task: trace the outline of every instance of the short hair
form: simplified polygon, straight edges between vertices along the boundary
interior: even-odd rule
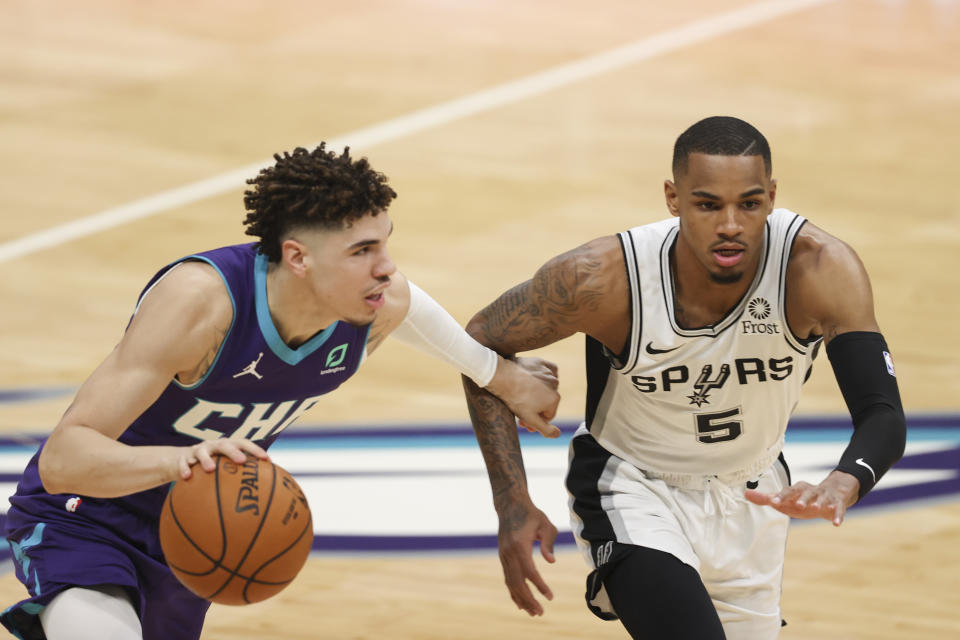
[[[702,153],[710,155],[743,156],[758,155],[762,156],[768,178],[772,170],[770,146],[762,133],[750,124],[738,118],[725,116],[714,116],[703,119],[692,125],[678,137],[674,146],[672,169],[675,177],[686,172],[688,165],[688,158],[691,153]]]
[[[397,194],[387,183],[387,178],[372,168],[366,158],[355,160],[349,155],[349,146],[339,155],[325,148],[324,142],[311,151],[298,147],[292,153],[274,154],[275,165],[261,170],[257,177],[246,181],[254,189],[245,191],[244,202],[247,212],[244,222],[246,235],[259,237],[258,250],[272,262],[278,262],[282,256],[281,244],[286,235],[295,228],[343,229],[367,214],[376,215],[385,210]]]

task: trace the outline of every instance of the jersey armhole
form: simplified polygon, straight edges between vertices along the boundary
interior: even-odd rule
[[[193,390],[202,385],[218,365],[220,357],[232,333],[233,328],[236,322],[237,311],[236,302],[230,285],[226,277],[218,266],[208,258],[200,255],[188,256],[173,264],[161,278],[166,276],[172,269],[186,262],[202,262],[211,266],[217,273],[223,282],[231,303],[232,315],[230,324],[217,350],[216,356],[202,377],[191,385],[184,385],[174,377],[171,382],[183,390]]]
[[[813,335],[806,338],[802,338],[796,335],[790,325],[787,309],[787,273],[792,253],[797,237],[808,220],[795,213],[795,218],[790,223],[784,241],[783,255],[781,257],[780,288],[780,298],[779,303],[781,316],[785,326],[784,337],[789,346],[800,353],[806,355],[810,347],[822,339],[822,336]]]
[[[623,256],[627,279],[629,297],[630,325],[626,342],[620,353],[614,354],[603,345],[602,350],[604,354],[610,362],[611,367],[617,372],[629,372],[635,365],[638,351],[637,344],[640,340],[642,324],[642,315],[640,289],[639,267],[637,261],[634,240],[630,230],[618,233],[618,238]]]

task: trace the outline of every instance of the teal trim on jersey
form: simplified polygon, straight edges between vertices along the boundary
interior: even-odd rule
[[[28,537],[18,542],[12,540],[8,540],[15,560],[20,567],[25,578],[29,579],[30,559],[26,554],[26,550],[39,544],[42,540],[43,534],[45,527],[45,523],[38,523]],[[34,570],[34,578],[32,591],[34,596],[38,596],[42,595],[41,587],[36,570]]]
[[[254,275],[255,279],[255,301],[257,318],[261,333],[268,345],[275,355],[289,365],[296,365],[323,345],[337,327],[338,321],[334,323],[296,349],[291,349],[280,336],[274,324],[269,310],[266,287],[266,279],[268,267],[268,258],[263,254],[258,254],[255,259]]]
[[[172,382],[182,389],[187,390],[191,390],[195,389],[201,385],[215,368],[222,352],[228,340],[236,320],[237,312],[236,303],[228,281],[218,266],[209,259],[203,256],[197,255],[192,255],[187,257],[175,264],[180,264],[186,261],[201,261],[206,263],[213,267],[221,278],[227,290],[230,300],[233,312],[230,325],[222,340],[215,358],[202,377],[197,381],[190,385],[184,385],[174,378]]]

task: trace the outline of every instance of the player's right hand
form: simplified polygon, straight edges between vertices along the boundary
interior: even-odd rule
[[[540,575],[533,561],[532,554],[534,541],[539,541],[542,556],[549,563],[555,562],[553,547],[558,531],[543,512],[530,503],[527,508],[513,504],[505,513],[501,514],[498,536],[499,554],[504,573],[506,584],[512,600],[518,607],[532,616],[543,615],[543,609],[527,584],[528,580],[534,584],[539,592],[549,600],[553,599],[552,591]]]
[[[269,461],[269,456],[265,450],[252,441],[240,438],[222,438],[220,439],[204,441],[188,447],[181,448],[181,454],[178,461],[179,476],[186,481],[192,476],[192,466],[199,463],[202,469],[207,472],[213,472],[216,468],[216,464],[212,457],[216,455],[224,455],[238,464],[245,463],[248,454]]]
[[[554,438],[559,436],[561,432],[559,428],[549,423],[556,415],[560,397],[557,391],[557,369],[555,364],[539,358],[523,358],[516,362],[500,359],[496,375],[487,388],[505,403],[524,427],[531,431],[537,431],[546,437]]]

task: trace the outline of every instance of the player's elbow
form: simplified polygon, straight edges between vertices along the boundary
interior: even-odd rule
[[[62,483],[62,473],[61,466],[57,461],[56,452],[52,452],[48,442],[41,451],[38,461],[38,471],[41,482],[45,491],[50,494],[57,494],[63,492]]]
[[[65,452],[56,430],[42,447],[38,461],[38,471],[41,482],[45,491],[50,494],[64,493],[70,491],[69,486],[68,470],[65,464]]]

